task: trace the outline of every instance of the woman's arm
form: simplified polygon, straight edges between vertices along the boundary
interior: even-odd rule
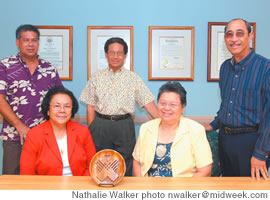
[[[141,166],[139,162],[135,160],[133,160],[133,168],[134,176],[142,176],[141,171]]]
[[[87,134],[86,134],[87,136],[85,140],[85,143],[84,148],[87,153],[87,165],[85,170],[83,176],[88,176],[90,175],[89,170],[89,166],[94,155],[95,155],[96,151],[96,149],[89,130],[87,129],[89,128],[85,129]]]
[[[207,138],[205,130],[202,126],[198,126],[198,130],[196,130],[193,134],[193,140],[192,144],[193,152],[194,157],[197,168],[196,172],[192,175],[196,177],[209,176],[211,175],[212,164],[213,162],[211,149]]]
[[[31,134],[28,133],[27,137],[22,150],[20,161],[20,174],[23,175],[36,175],[36,165],[35,165],[38,153],[37,146],[32,139]]]
[[[195,174],[193,174],[193,177],[202,177],[211,176],[211,174],[212,164],[210,164],[206,166],[201,168],[197,168],[197,170]]]

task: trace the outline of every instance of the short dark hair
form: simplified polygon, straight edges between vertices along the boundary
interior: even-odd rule
[[[113,43],[118,43],[122,45],[123,45],[124,49],[124,54],[126,55],[128,52],[128,47],[126,42],[121,38],[117,37],[113,37],[113,38],[108,39],[105,44],[104,47],[105,54],[106,53],[108,53],[109,45]]]
[[[38,37],[38,41],[40,37],[40,33],[37,27],[30,24],[23,24],[25,25],[20,25],[16,30],[16,39],[20,39],[21,37],[22,32],[31,31],[36,33]]]
[[[181,104],[184,108],[187,104],[186,95],[187,93],[183,86],[178,82],[174,81],[170,81],[166,83],[159,88],[159,91],[157,99],[159,101],[160,96],[164,93],[167,92],[173,92],[179,95],[180,100],[181,102]]]
[[[73,118],[78,110],[79,107],[77,99],[75,97],[72,92],[65,88],[61,86],[57,86],[57,87],[52,88],[48,91],[43,100],[41,105],[42,113],[43,114],[45,119],[48,120],[50,119],[48,115],[48,112],[51,100],[54,95],[59,94],[65,94],[69,96],[71,98],[72,102],[72,111],[71,118]]]
[[[240,20],[244,22],[248,31],[248,34],[251,33],[251,25],[245,20],[240,18],[236,18],[231,20],[225,25],[224,32],[226,33],[227,28],[230,23],[237,20]]]

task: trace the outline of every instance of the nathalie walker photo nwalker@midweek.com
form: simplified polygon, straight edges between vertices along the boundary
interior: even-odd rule
[[[111,191],[106,191],[72,191],[72,198],[76,198],[103,199],[142,199],[140,200],[149,199],[181,199],[212,198],[245,198],[249,198],[249,194],[247,192],[243,191],[227,192],[229,191],[215,191],[211,192],[207,191],[199,191],[195,192],[185,191],[166,191],[162,192],[158,191],[145,191],[141,192],[129,191]]]

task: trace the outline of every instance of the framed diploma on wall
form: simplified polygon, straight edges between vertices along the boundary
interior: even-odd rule
[[[107,68],[108,66],[107,60],[105,56],[104,46],[106,42],[109,38],[115,37],[119,37],[123,39],[124,39],[128,46],[128,53],[127,53],[125,62],[124,67],[129,70],[133,71],[133,26],[88,26],[87,29],[87,70],[88,68],[87,78],[89,81],[91,74],[101,69]]]
[[[148,68],[149,72],[148,77],[149,80],[171,80],[194,81],[194,27],[163,26],[149,26],[149,59]]]
[[[226,60],[232,57],[231,53],[228,50],[225,43],[224,36],[224,29],[227,22],[208,22],[208,48],[207,69],[207,80],[210,81],[219,81],[219,73],[221,64]],[[250,47],[255,49],[256,28],[256,23],[251,22],[250,24],[252,28],[253,35],[254,35],[253,39],[250,44]]]
[[[37,26],[40,32],[40,38],[39,53],[40,57],[47,61],[51,62],[52,65],[57,68],[61,80],[72,80],[73,72],[73,26]]]

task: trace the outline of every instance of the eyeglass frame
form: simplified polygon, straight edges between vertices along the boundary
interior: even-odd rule
[[[181,104],[174,103],[170,103],[160,102],[159,100],[158,105],[159,105],[164,108],[168,107],[167,106],[171,109],[173,110],[178,108]]]
[[[67,104],[50,104],[48,105],[54,109],[54,110],[59,111],[63,109],[65,111],[71,111],[73,107],[73,105]]]
[[[244,37],[246,33],[244,32],[246,31],[241,30],[237,30],[235,33],[229,30],[230,31],[225,32],[224,34],[224,38],[229,39],[233,38],[235,35],[237,38],[241,38]],[[249,36],[249,33],[248,34]]]
[[[107,55],[108,54],[111,58],[112,57],[116,55],[119,57],[125,56],[125,55],[124,51],[108,51]]]

